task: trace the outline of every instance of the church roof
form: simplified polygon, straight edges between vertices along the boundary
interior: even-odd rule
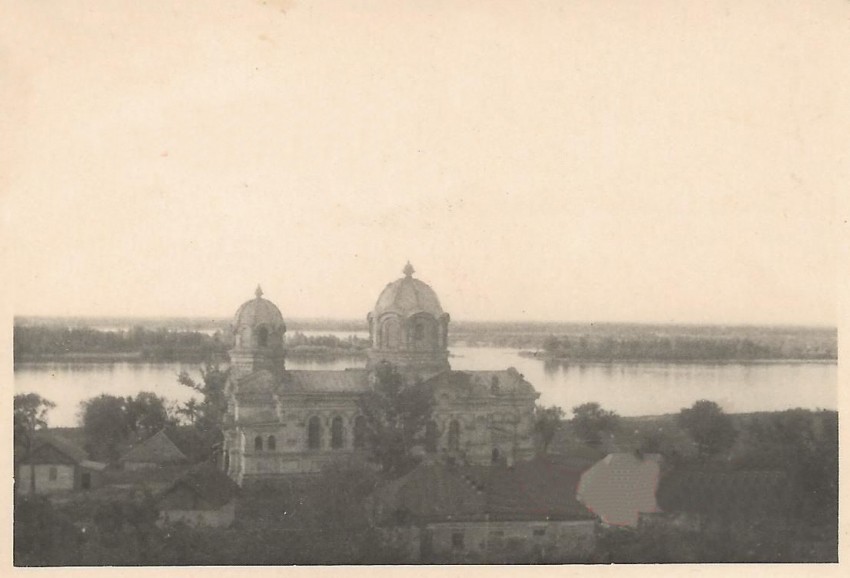
[[[234,318],[233,327],[234,331],[243,326],[256,327],[260,325],[277,326],[284,325],[284,320],[282,314],[276,305],[270,301],[262,297],[263,293],[259,285],[255,293],[256,297],[242,304],[237,311]]]
[[[326,393],[361,393],[369,390],[369,372],[364,369],[347,369],[342,371],[326,370],[297,370],[287,371],[283,384],[283,391],[291,393],[312,393],[317,392]]]
[[[511,367],[505,370],[487,371],[468,371],[452,370],[442,372],[428,379],[425,383],[430,383],[438,387],[443,386],[462,394],[473,396],[491,396],[536,395],[536,390],[516,369]]]
[[[418,313],[428,313],[436,317],[444,314],[437,295],[429,285],[413,277],[413,267],[408,263],[404,270],[405,276],[388,284],[379,296],[372,314],[376,318],[386,313],[393,313],[406,317]]]
[[[164,431],[160,431],[144,441],[130,449],[121,459],[122,462],[149,463],[163,464],[187,461],[187,458],[168,437]]]

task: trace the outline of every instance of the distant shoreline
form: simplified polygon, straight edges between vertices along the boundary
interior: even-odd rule
[[[175,363],[205,363],[210,358],[200,354],[179,355],[167,358],[155,356],[146,356],[141,352],[91,353],[78,353],[26,355],[15,356],[14,364],[45,363],[85,363],[98,364],[121,363],[148,364]],[[286,351],[286,356],[291,359],[306,360],[324,360],[331,361],[343,359],[365,359],[367,351],[363,350],[354,351],[350,350],[312,349],[304,351],[296,349]],[[227,362],[225,358],[220,361]]]
[[[524,350],[518,352],[518,356],[530,359],[535,359],[545,362],[553,362],[565,365],[573,364],[578,365],[642,364],[655,363],[691,365],[729,365],[733,364],[742,365],[799,364],[837,364],[838,358],[800,358],[738,359],[734,358],[724,359],[702,359],[698,358],[690,359],[642,358],[616,358],[608,359],[595,357],[589,358],[568,358],[552,356],[537,352]]]

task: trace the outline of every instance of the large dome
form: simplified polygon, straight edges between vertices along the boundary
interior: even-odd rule
[[[256,297],[242,304],[237,311],[234,318],[233,328],[234,332],[238,332],[242,328],[247,326],[253,328],[266,325],[269,329],[284,326],[284,320],[282,314],[276,305],[270,301],[262,297],[263,293],[259,286],[255,293]]]
[[[444,314],[437,295],[428,284],[412,277],[414,270],[409,262],[404,269],[404,277],[388,284],[379,296],[373,312],[373,317],[378,318],[385,313],[394,313],[406,317],[419,313],[428,313],[438,318]]]

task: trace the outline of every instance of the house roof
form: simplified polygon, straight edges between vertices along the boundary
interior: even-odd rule
[[[180,450],[169,438],[165,432],[162,430],[149,438],[133,447],[121,458],[120,462],[150,463],[163,464],[187,461],[187,457]]]
[[[46,463],[43,461],[48,455],[47,449],[51,448],[66,458],[68,462],[79,464],[88,460],[88,455],[86,451],[68,440],[59,436],[46,434],[39,434],[35,441],[33,449],[29,456],[23,459],[21,463]]]
[[[231,501],[239,493],[239,487],[230,477],[210,463],[204,463],[193,468],[175,481],[159,495],[159,500],[165,499],[171,493],[185,488],[202,500],[204,504],[210,508],[217,509]]]
[[[450,466],[442,464],[421,465],[408,474],[379,490],[375,496],[381,517],[385,520],[402,513],[420,520],[453,521],[475,519],[508,520],[591,519],[594,515],[576,500],[576,489],[582,468],[554,457],[548,456],[517,464],[512,468],[501,466]]]

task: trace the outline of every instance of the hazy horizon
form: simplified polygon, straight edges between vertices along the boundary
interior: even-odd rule
[[[689,327],[770,328],[791,328],[825,330],[837,330],[837,325],[780,323],[776,324],[762,323],[734,323],[712,322],[701,323],[675,322],[596,320],[592,321],[585,320],[497,319],[452,318],[450,325],[475,324],[495,324],[541,326],[550,325],[604,325],[678,327]],[[21,314],[14,316],[13,321],[16,326],[22,321],[44,321],[109,322],[136,321],[153,323],[158,321],[173,323],[184,322],[196,324],[206,323],[211,324],[231,323],[233,316],[168,316],[146,315],[142,316],[126,315],[33,315]],[[368,329],[366,317],[323,317],[283,316],[287,325],[314,322],[329,324],[337,323],[346,324],[362,324],[364,330]]]

